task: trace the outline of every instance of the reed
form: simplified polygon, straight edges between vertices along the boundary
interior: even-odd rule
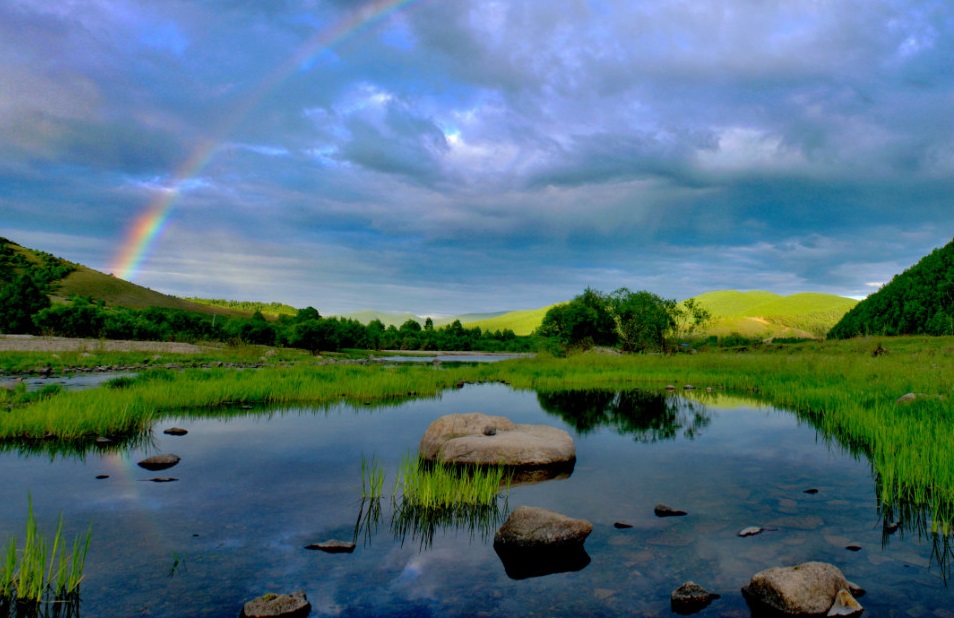
[[[361,464],[362,492],[362,499],[379,499],[382,494],[385,476],[383,466],[374,455],[369,459],[362,455]]]
[[[509,492],[509,479],[503,466],[474,466],[470,467],[456,466],[439,462],[432,463],[420,461],[416,455],[406,455],[402,458],[394,494],[396,498],[399,494],[402,503],[425,509],[454,509],[461,506],[479,506],[495,504],[502,487]]]
[[[92,533],[92,525],[85,535],[77,535],[70,552],[66,546],[63,533],[63,519],[61,514],[58,520],[51,547],[43,534],[39,529],[30,498],[28,508],[24,545],[19,557],[15,537],[9,541],[0,577],[0,599],[15,599],[19,605],[35,605],[50,600],[55,601],[70,600],[78,594]]]

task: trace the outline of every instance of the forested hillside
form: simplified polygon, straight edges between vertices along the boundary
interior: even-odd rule
[[[941,248],[936,249],[912,267],[897,275],[879,291],[866,298],[844,316],[829,332],[828,338],[847,338],[863,334],[882,335],[954,335],[954,240]]]

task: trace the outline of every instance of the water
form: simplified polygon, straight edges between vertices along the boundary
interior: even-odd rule
[[[23,533],[29,491],[41,526],[51,534],[58,513],[63,512],[69,539],[93,522],[94,533],[82,587],[82,616],[237,616],[244,602],[266,592],[305,591],[313,606],[312,616],[543,615],[670,616],[669,592],[688,579],[722,595],[699,616],[749,616],[740,588],[759,570],[814,560],[832,562],[869,593],[860,599],[870,616],[947,616],[954,599],[931,561],[931,543],[899,530],[884,547],[869,464],[828,444],[789,413],[721,397],[706,404],[637,393],[539,395],[498,385],[469,385],[437,399],[415,401],[388,408],[297,409],[225,420],[176,418],[157,425],[153,446],[120,454],[93,453],[67,459],[10,452],[0,455],[0,539]],[[512,489],[505,507],[539,506],[592,521],[595,528],[585,545],[591,561],[583,570],[517,580],[508,577],[487,536],[465,530],[437,530],[431,545],[422,548],[420,538],[396,538],[390,527],[391,505],[384,499],[379,527],[360,531],[355,553],[334,555],[303,549],[307,544],[330,539],[352,540],[359,511],[361,455],[376,456],[386,467],[385,492],[389,496],[401,456],[414,451],[429,423],[443,414],[475,411],[504,415],[519,423],[543,423],[566,428],[576,440],[578,461],[570,477]],[[179,454],[182,463],[160,473],[136,467],[141,458],[158,452]],[[656,518],[652,507],[661,502],[690,512],[686,517]],[[778,527],[777,531],[741,539],[736,532],[747,526]],[[190,431],[178,438],[160,432],[174,424]],[[171,475],[177,482],[153,483],[145,479]],[[850,542],[862,545],[861,552],[844,549]],[[616,530],[617,520],[634,526]]]

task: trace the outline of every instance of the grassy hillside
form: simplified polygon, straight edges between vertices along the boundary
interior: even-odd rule
[[[509,329],[518,335],[528,335],[541,324],[546,313],[553,305],[531,310],[512,311],[494,317],[466,322],[462,319],[462,323],[471,328],[478,327],[485,331],[493,331]]]
[[[850,309],[858,302],[852,299],[820,293],[802,293],[785,296],[766,291],[747,291],[726,290],[707,292],[694,298],[713,314],[713,322],[705,334],[723,336],[735,333],[752,338],[788,337],[809,338],[820,338]],[[501,330],[509,328],[519,335],[528,335],[542,323],[543,318],[553,305],[537,309],[509,312],[493,318],[467,322],[461,321],[470,327],[478,326],[485,330]]]

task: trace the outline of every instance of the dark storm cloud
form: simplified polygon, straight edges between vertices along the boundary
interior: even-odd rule
[[[417,0],[348,30],[352,17],[388,7],[372,1],[249,2],[245,0],[49,3],[16,0],[0,5],[0,179],[3,235],[55,242],[42,248],[105,270],[110,260],[103,246],[119,246],[136,216],[157,199],[174,195],[169,223],[139,275],[142,283],[175,293],[258,298],[319,306],[323,313],[367,307],[447,312],[536,307],[570,297],[588,284],[607,291],[623,285],[681,297],[719,288],[806,290],[861,295],[952,236],[954,213],[947,200],[954,188],[954,9],[942,2],[736,0],[722,3],[557,0],[549,3]]]

